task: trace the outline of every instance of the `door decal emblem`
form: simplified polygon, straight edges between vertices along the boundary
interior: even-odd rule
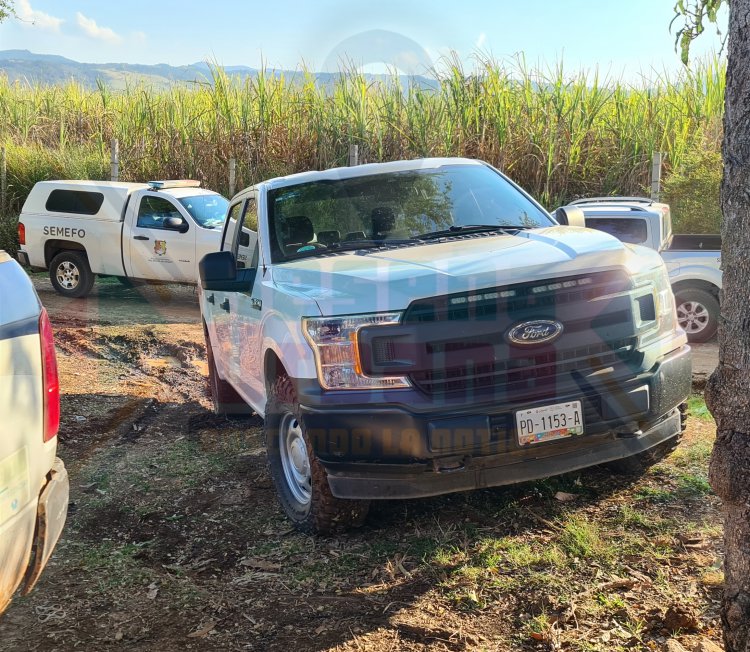
[[[167,245],[166,241],[162,240],[155,240],[154,247],[154,254],[160,256],[164,256],[167,252]]]

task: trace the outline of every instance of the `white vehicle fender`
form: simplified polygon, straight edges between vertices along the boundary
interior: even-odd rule
[[[722,286],[722,275],[721,271],[708,268],[704,265],[688,265],[680,264],[675,272],[670,271],[669,278],[672,285],[679,283],[688,285],[692,282],[699,282],[708,283],[720,289]]]
[[[293,378],[300,378],[315,379],[317,375],[313,352],[302,334],[301,319],[293,322],[284,318],[278,313],[273,313],[266,318],[263,323],[262,346],[263,374],[268,373],[265,368],[268,351],[272,351],[279,358],[287,373]]]

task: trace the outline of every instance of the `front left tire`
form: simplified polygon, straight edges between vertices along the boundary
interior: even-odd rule
[[[270,389],[265,415],[264,430],[269,469],[282,509],[298,530],[307,533],[324,534],[362,525],[369,509],[369,500],[347,500],[336,498],[331,492],[326,471],[316,455],[302,419],[291,379],[284,375],[276,379]]]

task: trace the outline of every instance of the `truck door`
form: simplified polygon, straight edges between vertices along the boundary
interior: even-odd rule
[[[230,377],[233,357],[237,352],[232,349],[232,329],[230,319],[230,297],[233,293],[209,290],[204,290],[202,294],[202,307],[206,323],[210,331],[210,341],[213,348],[214,358],[220,376],[227,381]],[[234,251],[235,235],[245,207],[245,199],[243,198],[230,206],[227,215],[227,222],[221,246],[221,251]]]
[[[195,254],[196,228],[172,199],[157,192],[144,192],[129,212],[123,234],[123,248],[127,273],[131,277],[152,280],[183,282],[196,282],[195,273]]]
[[[264,399],[263,361],[261,357],[261,327],[263,312],[263,281],[262,272],[259,268],[259,246],[257,230],[257,209],[256,196],[253,194],[248,197],[240,226],[237,230],[233,247],[238,269],[256,269],[255,281],[249,291],[232,293],[230,300],[232,335],[234,350],[230,372],[234,383],[253,405],[263,405]]]

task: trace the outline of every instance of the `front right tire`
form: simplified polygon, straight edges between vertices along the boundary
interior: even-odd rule
[[[604,465],[615,474],[636,478],[641,476],[650,468],[663,460],[673,453],[679,445],[686,428],[688,413],[688,404],[684,402],[678,406],[680,414],[680,432],[667,440],[645,451],[630,457],[610,462]]]
[[[323,534],[362,525],[369,509],[369,500],[345,500],[334,497],[330,489],[326,470],[316,456],[300,413],[291,379],[286,375],[276,378],[270,389],[265,413],[264,430],[269,469],[282,509],[298,530],[307,533]]]

